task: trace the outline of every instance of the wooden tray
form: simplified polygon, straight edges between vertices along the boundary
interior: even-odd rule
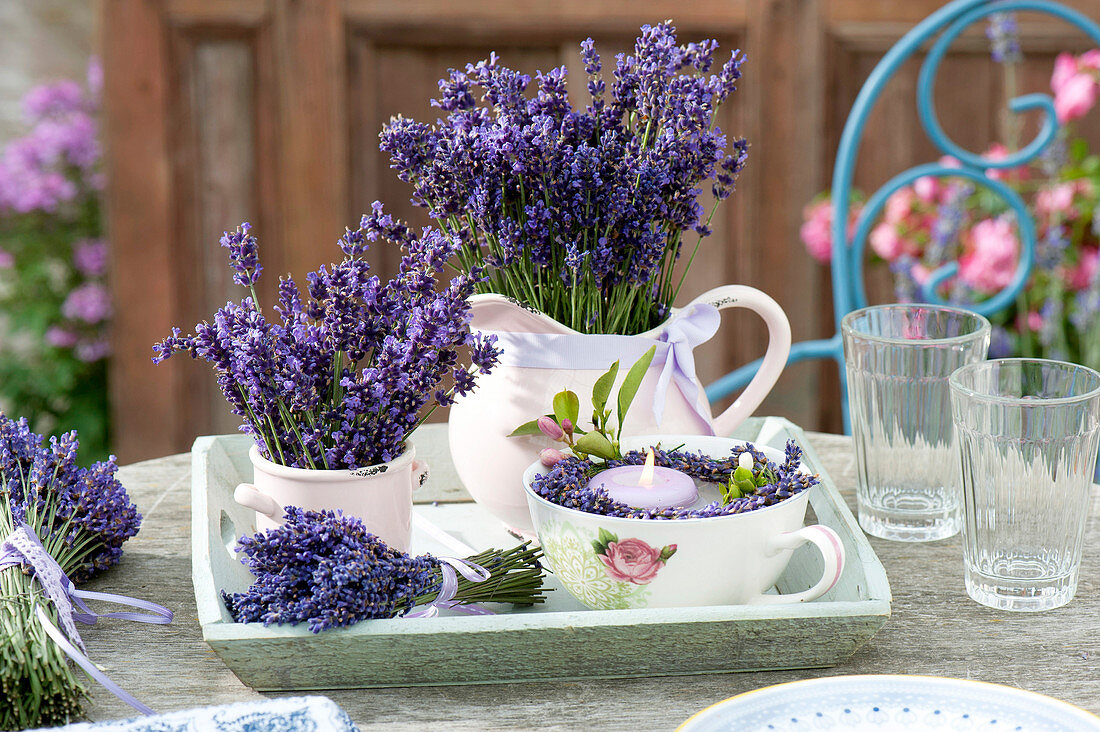
[[[239,591],[250,585],[251,575],[233,552],[238,535],[254,531],[253,513],[232,501],[235,484],[252,479],[245,436],[200,437],[193,446],[193,580],[203,638],[244,683],[258,690],[296,690],[632,677],[825,667],[843,662],[878,631],[889,616],[891,595],[884,569],[799,428],[788,421],[772,417],[752,419],[734,436],[781,449],[791,436],[805,449],[807,463],[823,480],[810,496],[811,521],[827,524],[840,533],[848,557],[839,584],[817,601],[787,606],[721,606],[663,609],[595,611],[582,607],[551,576],[552,598],[545,606],[495,615],[364,621],[350,627],[313,634],[304,627],[233,623],[218,591]],[[414,509],[476,549],[509,546],[516,542],[496,520],[467,498],[464,502],[421,504]],[[808,589],[821,574],[821,559],[811,544],[798,549],[776,587],[781,593]],[[431,463],[433,482],[452,480],[443,425],[429,425],[418,433],[417,451]],[[414,531],[413,550],[454,555],[425,535]]]

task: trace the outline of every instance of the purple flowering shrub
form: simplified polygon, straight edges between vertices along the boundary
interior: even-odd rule
[[[110,353],[108,330],[113,309],[107,284],[107,243],[102,237],[99,197],[103,182],[97,118],[102,74],[94,60],[89,68],[87,88],[70,79],[36,87],[24,97],[23,106],[30,129],[25,136],[7,141],[0,150],[0,327],[5,345],[0,351],[0,400],[6,408],[27,416],[33,428],[43,432],[74,428],[81,434],[85,457],[102,458],[107,454],[109,437],[106,360]]]
[[[446,406],[472,390],[476,373],[489,371],[496,362],[495,336],[484,337],[469,330],[471,313],[466,298],[473,293],[478,273],[463,273],[446,282],[438,277],[459,246],[455,238],[428,227],[419,235],[374,207],[355,230],[348,230],[338,244],[346,255],[342,262],[308,274],[304,294],[290,277],[280,279],[274,319],[261,312],[254,286],[262,268],[258,261],[257,242],[246,222],[220,240],[229,251],[235,282],[250,289],[252,296],[217,310],[212,322],[199,323],[192,335],[182,336],[179,330],[154,347],[156,363],[182,351],[213,365],[220,387],[235,414],[245,420],[241,430],[253,435],[263,456],[285,466],[315,469],[353,469],[393,460],[403,452],[406,438],[438,406]],[[397,274],[385,283],[372,274],[361,254],[379,237],[400,245],[404,251]],[[460,355],[468,348],[468,360]]]
[[[697,235],[692,259],[716,210],[705,211],[698,199],[708,179],[716,204],[729,196],[747,157],[747,141],[728,138],[716,123],[718,109],[735,89],[744,57],[738,50],[713,74],[715,40],[679,45],[669,22],[642,28],[633,55],[618,54],[611,79],[604,80],[601,60],[590,38],[581,44],[581,57],[588,76],[589,104],[576,111],[567,98],[565,66],[536,74],[535,80],[501,65],[495,55],[439,81],[440,98],[432,102],[447,115],[432,125],[397,116],[382,129],[381,143],[400,179],[413,185],[412,203],[425,208],[443,230],[461,241],[457,257],[466,272],[487,271],[477,290],[509,295],[582,332],[636,334],[664,320],[692,261],[677,269],[686,235]]]
[[[123,543],[138,532],[142,519],[116,476],[117,466],[114,457],[86,468],[77,464],[78,441],[75,431],[47,439],[32,431],[26,419],[15,421],[0,413],[0,542],[7,538],[18,525],[27,524],[73,583],[80,583],[120,561]],[[86,696],[82,672],[79,676],[63,651],[47,634],[35,614],[38,607],[43,608],[57,625],[56,608],[44,599],[38,579],[18,565],[0,571],[0,657],[0,697],[7,701],[0,705],[0,730],[64,724],[79,713]]]
[[[676,450],[667,451],[654,447],[655,465],[674,469],[705,482],[725,484],[738,465],[741,454],[746,452],[753,457],[753,473],[758,475],[762,473],[775,479],[725,503],[719,500],[698,508],[673,507],[660,509],[639,509],[611,498],[603,486],[592,490],[589,485],[594,472],[626,465],[642,465],[646,459],[646,452],[636,450],[628,453],[621,459],[598,463],[572,456],[566,457],[532,480],[532,488],[536,494],[557,505],[594,514],[626,518],[654,520],[705,518],[742,513],[774,505],[817,484],[819,477],[800,471],[803,450],[791,439],[785,447],[784,464],[777,465],[751,444],[733,448],[729,457],[717,459],[701,454]]]

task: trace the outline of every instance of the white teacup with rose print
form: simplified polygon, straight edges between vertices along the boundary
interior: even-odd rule
[[[554,504],[537,495],[530,487],[535,476],[550,470],[537,461],[524,473],[524,485],[533,524],[550,568],[569,592],[590,609],[612,609],[743,604],[774,604],[810,601],[826,593],[839,580],[844,564],[844,548],[836,532],[822,525],[803,526],[812,487],[771,506],[733,515],[691,519],[647,520],[596,515]],[[807,590],[786,595],[766,594],[785,569],[795,549],[808,541],[816,545],[825,561],[820,579]],[[718,458],[728,456],[733,447],[743,445],[744,441],[709,436],[665,435],[623,438],[623,450],[644,449],[657,444],[683,444],[683,450]],[[782,465],[785,454],[773,448],[756,446],[771,460]]]

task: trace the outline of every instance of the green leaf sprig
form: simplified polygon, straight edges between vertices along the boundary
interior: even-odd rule
[[[741,455],[742,460],[746,455],[749,459],[740,463],[730,475],[725,485],[720,484],[719,489],[721,493],[723,506],[737,499],[751,495],[756,492],[758,488],[774,484],[778,479],[774,471],[765,465],[755,474],[750,464],[752,460],[750,453],[746,452]]]
[[[620,442],[625,419],[645,375],[655,356],[656,345],[648,350],[630,367],[615,397],[615,419],[612,423],[612,409],[607,406],[621,365],[617,359],[607,371],[595,381],[592,392],[592,427],[589,431],[578,427],[580,400],[576,393],[570,390],[559,392],[553,397],[552,412],[520,425],[508,436],[515,437],[542,434],[562,443],[575,455],[583,459],[597,458],[605,461],[622,458]]]

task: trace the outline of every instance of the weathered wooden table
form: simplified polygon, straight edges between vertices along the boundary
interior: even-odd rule
[[[995,611],[974,603],[965,595],[961,548],[958,537],[925,545],[870,540],[890,576],[894,613],[880,633],[844,665],[828,669],[641,679],[333,691],[326,694],[340,704],[363,730],[672,729],[691,714],[724,698],[756,688],[805,678],[853,674],[924,674],[996,682],[1042,693],[1100,712],[1100,490],[1094,487],[1077,599],[1065,607],[1036,615]],[[119,474],[145,518],[141,533],[129,542],[121,564],[88,586],[161,602],[176,613],[171,626],[148,626],[109,620],[81,630],[91,655],[119,684],[159,711],[259,698],[236,678],[202,641],[190,576],[190,455],[177,455],[124,467]],[[450,471],[442,426],[428,426],[417,441],[417,451],[431,463],[434,475],[417,500],[469,500]],[[854,511],[854,458],[849,437],[811,433],[809,440]],[[132,710],[98,685],[91,687],[90,718],[100,720],[133,716]],[[611,647],[592,652],[616,653]]]

